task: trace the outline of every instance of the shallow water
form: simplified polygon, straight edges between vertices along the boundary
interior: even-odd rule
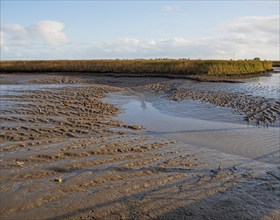
[[[124,110],[118,117],[123,121],[130,124],[140,124],[146,129],[146,133],[151,135],[167,137],[185,143],[217,150],[226,153],[240,156],[271,164],[277,164],[280,162],[279,135],[280,129],[273,127],[265,128],[261,127],[259,128],[234,121],[238,116],[229,109],[218,107],[200,102],[187,102],[183,103],[183,107],[178,107],[180,104],[172,102],[162,97],[156,100],[160,100],[160,109],[157,102],[152,102],[157,98],[146,98],[145,93],[137,93],[131,96],[116,94],[111,96],[105,100],[118,105]],[[164,105],[165,110],[162,110]]]
[[[164,97],[143,91],[132,91],[132,95],[119,94],[110,96],[105,101],[121,106],[124,110],[119,117],[122,121],[132,124],[141,124],[146,128],[146,132],[151,135],[168,137],[185,143],[217,150],[227,153],[241,156],[272,164],[276,164],[280,162],[279,144],[280,138],[279,134],[280,127],[259,128],[249,125],[248,127],[243,121],[243,116],[236,114],[232,109],[218,107],[211,104],[198,101],[187,100],[181,102],[177,102],[169,100]],[[276,97],[277,92],[280,88],[273,84],[279,78],[280,74],[275,74],[270,77],[261,77],[253,82],[248,82],[240,84],[218,83],[193,83],[194,87],[202,87],[208,90],[223,90],[236,91],[240,92],[244,87],[245,94],[249,94],[249,86],[262,88],[264,92],[261,96]],[[79,86],[79,84],[34,84],[30,85],[1,85],[1,98],[0,102],[2,111],[18,104],[10,99],[6,99],[2,96],[9,95],[15,95],[20,91],[52,89],[70,86]],[[259,95],[256,91],[253,95]],[[266,84],[266,86],[260,87],[259,83],[261,86]],[[272,91],[273,96],[269,95]]]
[[[167,99],[163,96],[162,97],[158,96],[154,96],[148,93],[143,93],[142,97],[144,96],[146,101],[151,102],[154,107],[164,113],[175,116],[185,117],[206,120],[225,122],[243,123],[243,115],[237,114],[232,108],[226,107],[222,107],[216,106],[210,103],[204,102],[197,100],[189,100],[175,101]],[[138,93],[139,97],[141,95]]]
[[[265,158],[268,164],[235,155],[221,153],[213,148],[220,145],[215,142],[223,142],[227,147],[227,142],[236,143],[236,139],[243,135],[245,129],[253,133],[245,133],[251,141],[255,131],[267,131],[271,129],[257,129],[237,123],[230,123],[238,117],[229,108],[221,108],[197,101],[173,102],[162,97],[141,92],[135,92],[130,95],[112,95],[110,100],[123,107],[123,112],[120,117],[133,123],[146,124],[147,130],[137,131],[129,129],[118,121],[113,120],[111,116],[117,113],[114,107],[102,104],[99,99],[103,94],[103,86],[94,85],[76,88],[40,90],[33,92],[23,92],[21,98],[17,92],[5,98],[31,104],[20,106],[27,110],[17,109],[3,112],[3,120],[11,125],[2,125],[4,132],[2,137],[1,174],[1,218],[22,219],[28,216],[33,219],[39,216],[46,219],[86,219],[90,218],[107,219],[123,218],[128,220],[132,215],[136,218],[151,218],[178,219],[191,214],[191,218],[200,219],[211,217],[218,220],[220,216],[243,219],[255,219],[266,218],[277,219],[279,207],[279,171],[274,163],[277,155],[270,149],[263,149],[264,153],[273,152]],[[170,141],[160,137],[178,140],[190,144],[191,134],[195,135],[192,141],[206,141],[207,146],[200,142],[201,147]],[[260,137],[266,147],[273,142],[273,137],[261,133]],[[98,114],[85,114],[89,109]],[[11,116],[17,116],[19,117],[10,123]],[[85,103],[85,97],[95,98]],[[117,91],[114,89],[104,88],[108,92]],[[250,146],[254,146],[249,143],[247,149],[251,152]],[[59,184],[56,179],[62,180]],[[23,138],[18,140],[18,135]],[[42,115],[39,109],[43,109]],[[223,139],[224,134],[228,137]],[[239,147],[237,153],[241,152]]]
[[[210,149],[214,149],[228,154],[240,156],[271,164],[279,164],[280,160],[280,128],[276,125],[266,128],[262,127],[258,128],[244,123],[242,115],[238,114],[231,108],[219,107],[211,104],[198,101],[186,100],[180,102],[172,101],[167,98],[163,95],[156,95],[151,93],[140,91],[132,91],[132,95],[113,95],[107,101],[111,102],[120,106],[124,109],[119,118],[127,123],[143,125],[149,134],[162,136],[186,143]],[[185,81],[174,81],[178,86],[193,89],[230,92],[255,96],[259,96],[271,99],[279,100],[280,88],[280,73],[271,73],[271,76],[260,77],[244,80],[244,83],[217,83]]]
[[[245,94],[250,95],[263,97],[271,99],[280,100],[280,73],[270,73],[270,75],[268,76],[257,77],[243,80],[242,79],[243,83],[211,83],[205,82],[194,84],[193,87],[195,89],[213,91],[217,91],[232,92]]]

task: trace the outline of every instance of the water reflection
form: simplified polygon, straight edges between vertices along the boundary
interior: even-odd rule
[[[142,110],[144,111],[148,108],[147,107],[145,100],[145,96],[144,95],[140,97],[140,101]]]
[[[248,95],[259,96],[267,98],[272,98],[278,100],[280,100],[280,73],[275,73],[271,72],[268,76],[264,76],[251,78],[247,79],[242,79],[243,83],[216,83],[212,82],[212,83],[207,82],[197,83],[193,85],[194,90],[195,89],[213,91],[217,91],[230,92],[247,94]]]
[[[125,111],[118,117],[123,121],[129,124],[140,124],[144,126],[146,130],[146,134],[167,137],[188,144],[214,149],[226,153],[254,159],[267,163],[276,164],[280,162],[279,141],[279,135],[280,129],[271,127],[267,128],[258,128],[250,125],[226,122],[216,121],[210,118],[202,120],[196,117],[180,116],[179,112],[178,115],[172,115],[154,107],[153,103],[145,101],[145,108],[142,108],[142,103],[143,99],[137,96],[112,95],[111,98],[105,100],[115,104],[119,104]],[[161,102],[163,102],[166,108],[170,108],[170,101],[161,98]],[[206,116],[212,114],[209,114],[209,109],[203,109],[201,107],[200,112],[204,111]],[[265,158],[261,157],[261,155],[269,155]],[[200,104],[196,102],[198,109]],[[215,109],[210,109],[211,111],[215,112]],[[180,108],[176,111],[180,112]]]

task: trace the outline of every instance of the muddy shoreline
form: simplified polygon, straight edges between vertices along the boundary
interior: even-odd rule
[[[178,79],[186,79],[201,82],[216,82],[237,83],[243,83],[240,80],[244,79],[270,75],[271,71],[264,72],[251,74],[235,75],[228,75],[224,76],[214,75],[199,74],[195,75],[169,74],[150,73],[144,74],[145,73],[140,74],[134,73],[119,73],[103,72],[99,73],[81,72],[35,72],[29,71],[31,72],[1,72],[1,74],[6,75],[32,75],[36,76],[37,75],[60,76],[65,75],[63,76],[81,77],[79,76],[88,77],[111,77],[120,78],[127,77],[136,78],[140,77],[147,78],[155,78]]]
[[[125,124],[116,118],[120,111],[119,107],[103,102],[104,97],[110,93],[130,92],[126,87],[137,86],[150,88],[158,83],[165,83],[167,79],[158,79],[138,81],[133,80],[124,82],[110,78],[86,78],[67,76],[38,76],[37,78],[25,76],[13,78],[4,77],[6,83],[31,85],[36,84],[78,84],[78,86],[69,86],[53,89],[51,87],[38,90],[23,90],[1,95],[1,134],[0,138],[1,164],[1,219],[173,219],[218,219],[222,217],[226,219],[278,219],[280,212],[280,174],[280,167],[237,157],[227,158],[226,154],[181,143],[174,140],[158,138],[143,134],[144,128],[137,124]],[[169,88],[157,92],[168,92]]]
[[[237,112],[244,115],[244,121],[249,125],[250,123],[256,126],[262,126],[267,127],[274,124],[279,124],[280,110],[280,100],[270,99],[261,97],[257,97],[238,93],[226,92],[211,91],[203,90],[195,90],[191,88],[181,87],[177,84],[168,83],[164,82],[165,83],[159,83],[146,85],[145,88],[147,88],[157,92],[166,93],[169,99],[176,101],[181,101],[185,99],[198,100],[205,102],[208,102],[215,105],[223,107],[229,107],[233,109]]]

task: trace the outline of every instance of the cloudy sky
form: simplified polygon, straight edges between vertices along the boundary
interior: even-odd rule
[[[49,1],[1,0],[1,34],[0,43],[2,60],[43,59],[112,59],[157,58],[161,57],[176,58],[205,59],[250,59],[256,57],[272,60],[279,60],[279,0],[245,1],[131,1]]]

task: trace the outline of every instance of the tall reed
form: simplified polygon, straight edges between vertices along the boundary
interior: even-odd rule
[[[5,72],[66,72],[104,73],[114,73],[119,74],[123,73],[128,74],[165,74],[188,75],[202,74],[215,75],[226,75],[249,74],[263,72],[272,69],[272,62],[268,61],[243,60],[241,61],[217,60],[40,60],[36,61],[0,61],[0,72]]]

